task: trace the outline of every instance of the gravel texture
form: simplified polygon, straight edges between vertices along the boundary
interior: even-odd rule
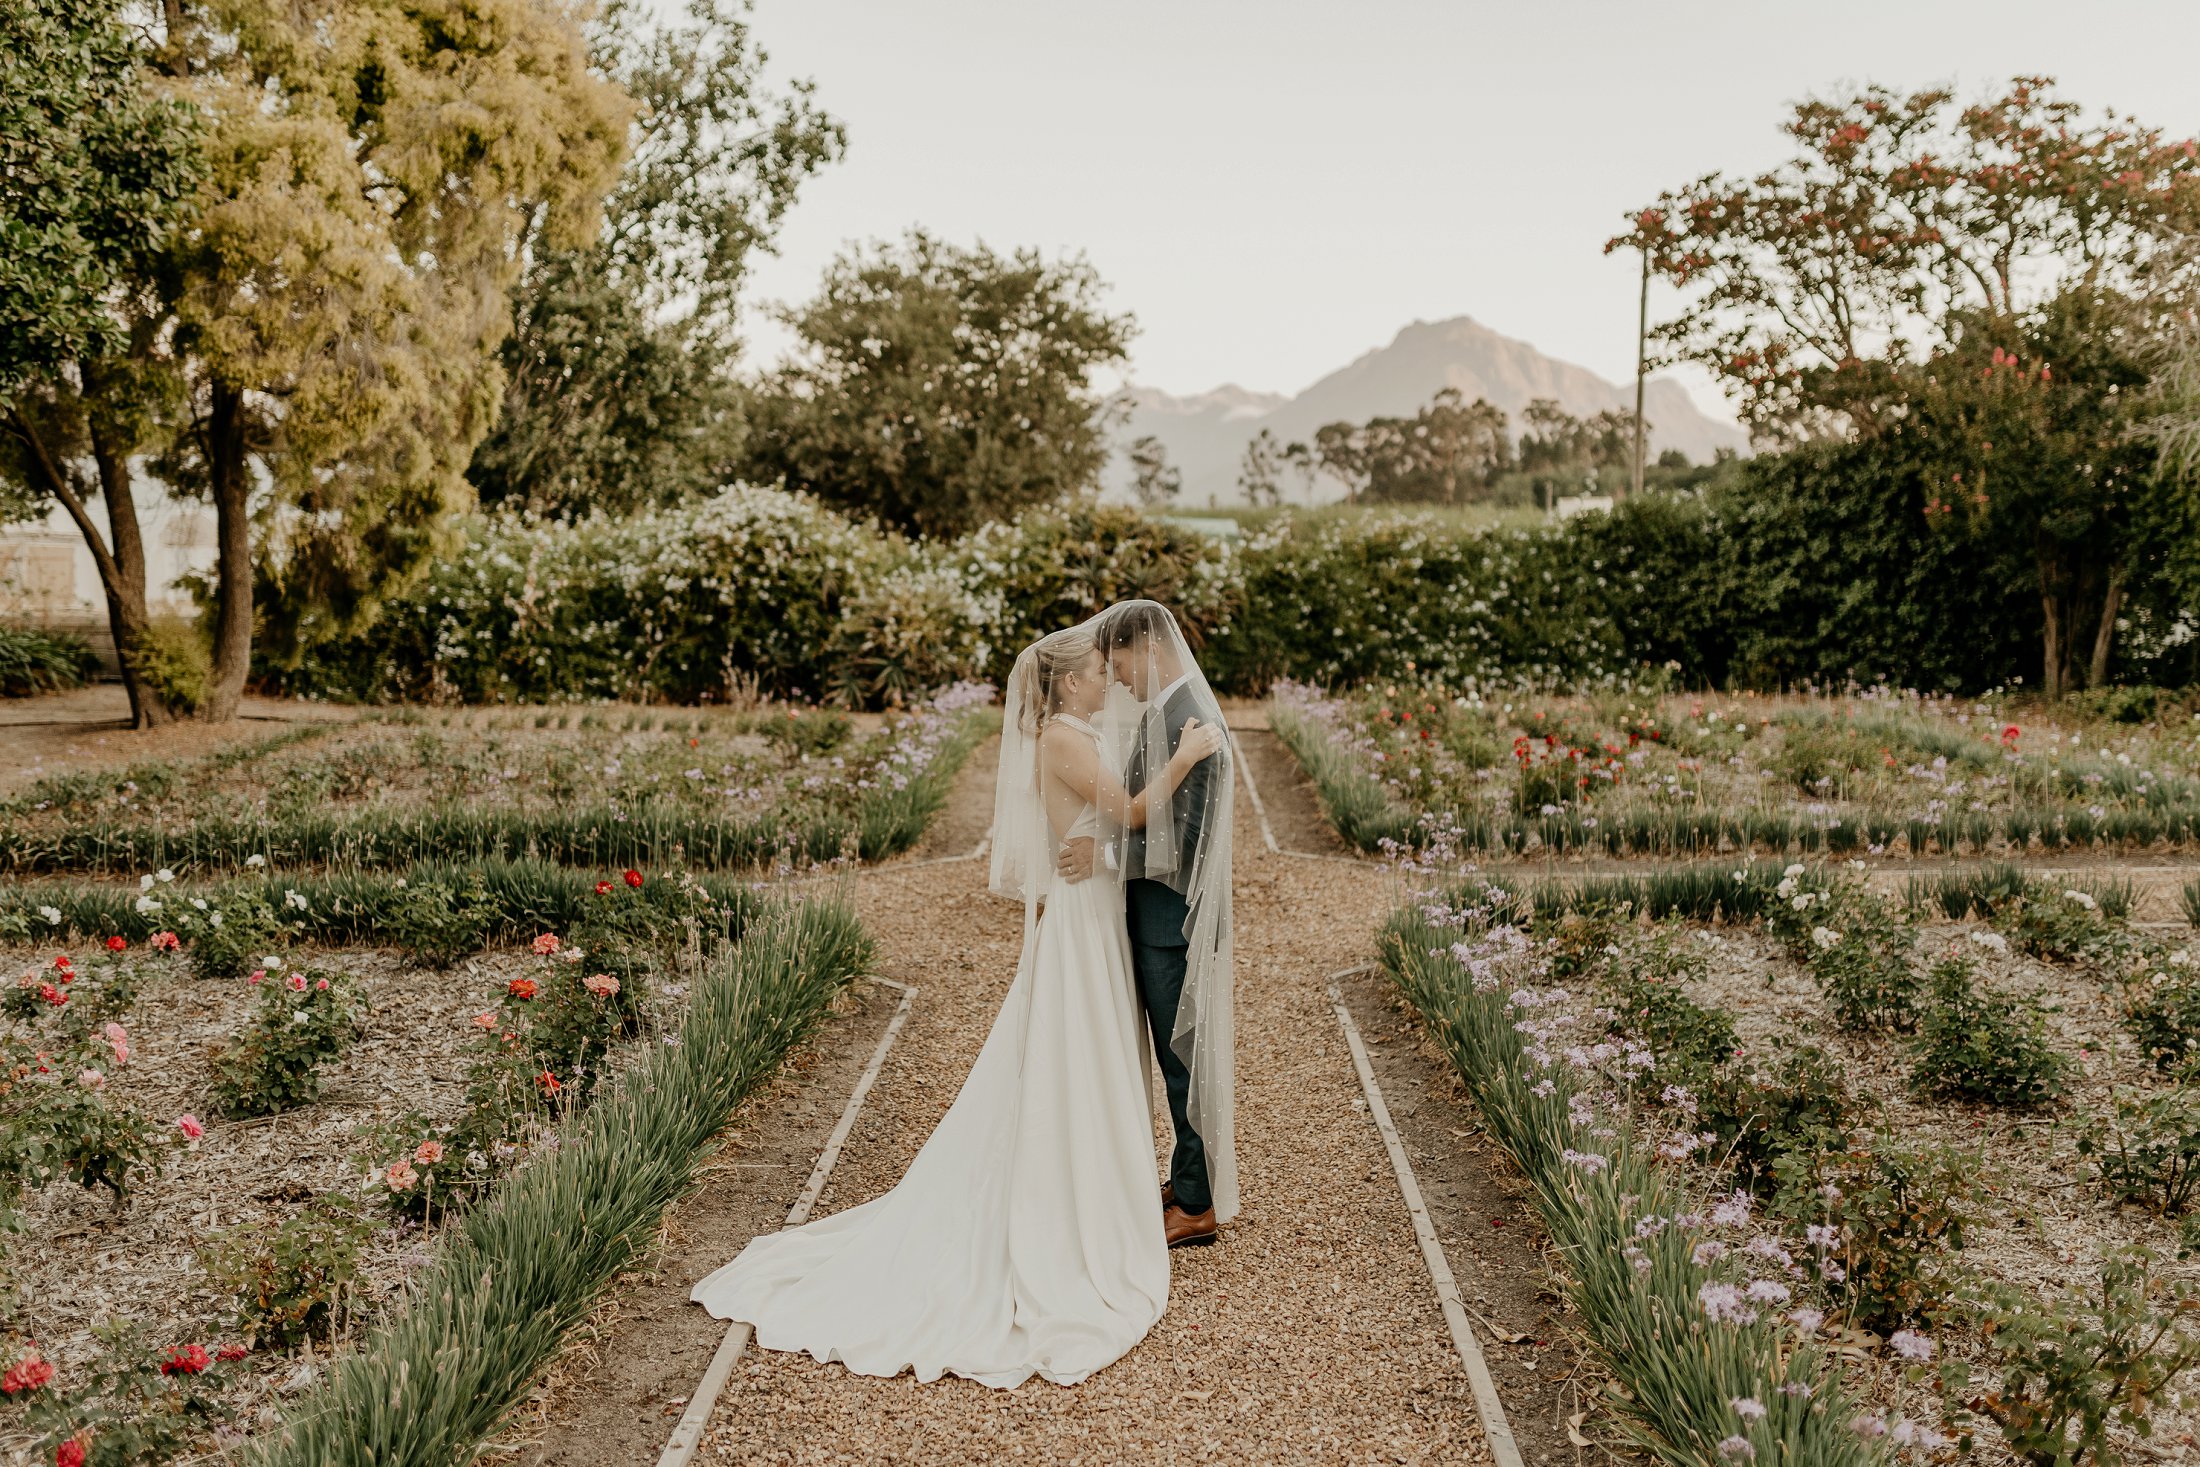
[[[1047,1461],[1416,1462],[1488,1461],[1465,1382],[1326,995],[1325,976],[1368,959],[1374,927],[1390,902],[1390,881],[1376,869],[1269,856],[1242,798],[1236,833],[1239,1137],[1245,1208],[1215,1248],[1175,1253],[1170,1309],[1152,1333],[1123,1360],[1071,1390],[1036,1382],[1002,1393],[951,1377],[929,1385],[862,1378],[795,1354],[751,1354],[736,1370],[705,1443],[705,1460],[748,1463]],[[924,989],[818,1209],[821,1216],[890,1188],[952,1100],[1012,978],[1021,931],[1020,910],[985,893],[982,861],[878,867],[857,878],[858,909],[881,945],[883,971]]]

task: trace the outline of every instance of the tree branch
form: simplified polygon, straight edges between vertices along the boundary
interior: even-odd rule
[[[29,448],[50,492],[62,503],[82,534],[95,561],[105,589],[110,596],[119,595],[122,584],[121,573],[84,502],[54,458],[20,403],[11,406],[12,427]]]

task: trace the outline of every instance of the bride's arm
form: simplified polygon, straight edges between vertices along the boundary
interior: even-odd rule
[[[1185,724],[1177,748],[1160,776],[1134,795],[1101,762],[1089,738],[1058,724],[1048,729],[1041,736],[1042,767],[1104,816],[1128,828],[1141,829],[1146,825],[1150,798],[1168,800],[1198,763],[1221,749],[1223,738],[1221,730],[1192,719]]]

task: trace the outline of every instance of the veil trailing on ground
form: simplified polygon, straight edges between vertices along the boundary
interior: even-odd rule
[[[991,874],[992,890],[1025,901],[1027,940],[1055,868],[1057,843],[1041,794],[1038,739],[1047,717],[1046,685],[1053,671],[1090,658],[1096,649],[1104,660],[1107,694],[1090,721],[1103,742],[1103,762],[1135,793],[1167,766],[1187,720],[1220,729],[1224,716],[1173,615],[1158,602],[1139,600],[1119,603],[1079,626],[1054,633],[1024,649],[1009,678],[997,791]],[[1170,1044],[1190,1073],[1188,1115],[1204,1146],[1218,1221],[1227,1221],[1239,1210],[1234,1143],[1233,951],[1230,878],[1234,769],[1228,745],[1193,768],[1170,800],[1152,802],[1143,829],[1129,829],[1103,799],[1103,871],[1117,879],[1159,881],[1185,901],[1186,975]]]

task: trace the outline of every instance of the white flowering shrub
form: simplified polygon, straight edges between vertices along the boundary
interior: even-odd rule
[[[711,498],[619,521],[593,520],[573,525],[486,517],[465,525],[463,543],[410,592],[389,602],[377,624],[359,638],[324,649],[298,679],[306,685],[366,698],[420,698],[483,702],[615,697],[697,702],[749,681],[771,693],[815,696],[830,682],[826,660],[846,597],[880,577],[895,557],[892,543],[798,494],[734,485]]]

